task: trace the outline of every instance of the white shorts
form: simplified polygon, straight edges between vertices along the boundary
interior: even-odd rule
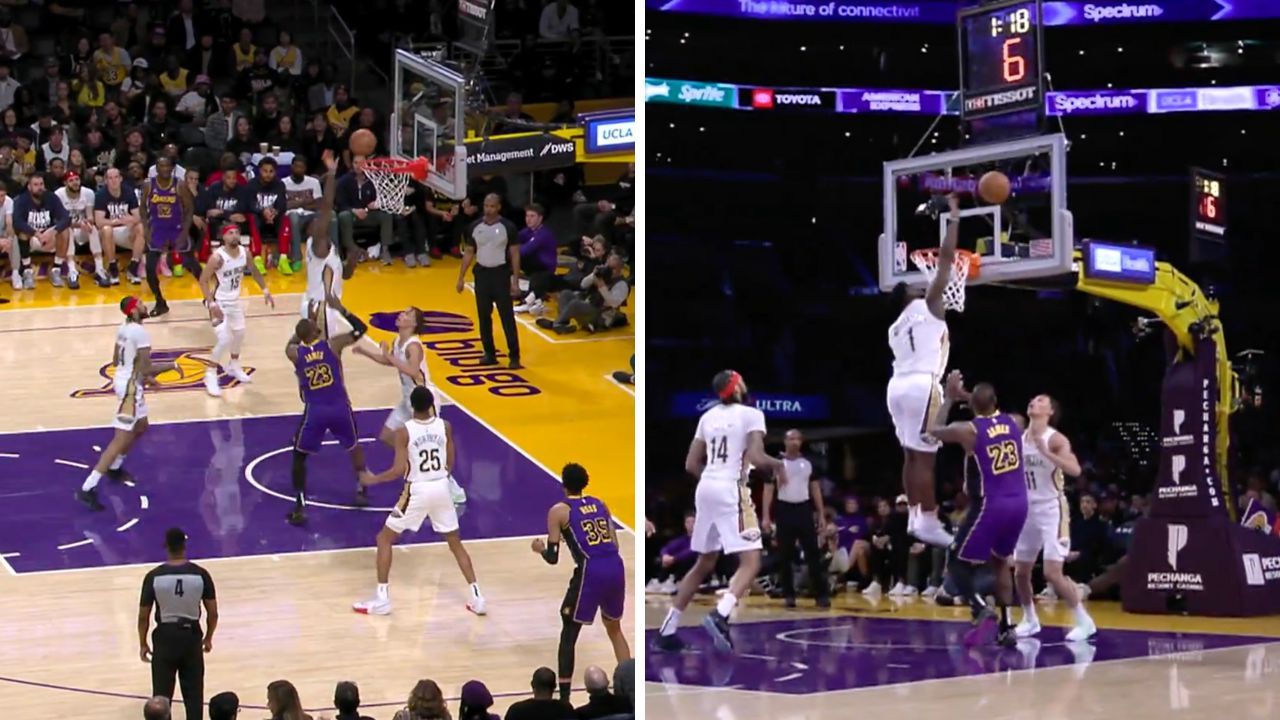
[[[90,233],[76,227],[69,230],[71,239],[76,246],[88,245],[100,249],[100,245],[97,244],[98,234],[96,230]]]
[[[735,554],[751,550],[762,550],[760,527],[749,489],[738,483],[712,480],[698,482],[695,498],[696,517],[691,540],[691,547],[695,552],[704,553],[721,551],[727,554]]]
[[[133,236],[132,227],[124,226],[126,227],[117,227],[111,228],[111,234],[116,246],[120,248],[131,249]]]
[[[243,301],[237,300],[229,301],[216,301],[223,314],[223,321],[214,327],[216,332],[243,332],[246,326]]]
[[[407,399],[402,399],[392,410],[389,414],[383,426],[394,432],[401,428],[405,427],[408,420],[412,418],[412,409]]]
[[[118,402],[116,413],[112,425],[116,429],[127,431],[134,430],[138,422],[148,417],[148,409],[145,401],[143,384],[130,377],[117,377],[114,382],[114,387]]]
[[[439,534],[444,534],[457,531],[459,527],[458,514],[451,495],[448,478],[443,478],[438,480],[422,481],[406,484],[400,497],[384,525],[398,534],[408,531],[416,532],[426,519],[430,519],[434,531]]]
[[[931,374],[913,373],[905,375],[895,375],[890,379],[887,389],[887,405],[893,421],[897,440],[903,448],[921,452],[936,453],[941,445],[937,440],[926,434],[926,430],[941,404],[942,394],[941,386]]]
[[[1065,498],[1061,496],[1056,502],[1036,502],[1029,505],[1027,517],[1016,545],[1013,558],[1019,562],[1034,562],[1043,548],[1045,562],[1065,562],[1070,549],[1069,514]]]

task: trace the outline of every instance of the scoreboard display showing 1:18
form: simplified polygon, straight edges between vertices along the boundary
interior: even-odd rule
[[[1043,113],[1042,14],[1040,0],[1008,0],[963,10],[958,15],[961,80],[961,101],[962,117],[966,120],[984,118],[1035,109]]]

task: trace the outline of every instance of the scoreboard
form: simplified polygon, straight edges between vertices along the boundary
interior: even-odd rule
[[[1223,242],[1227,231],[1227,205],[1225,195],[1225,176],[1198,168],[1191,168],[1192,190],[1191,203],[1192,237]]]

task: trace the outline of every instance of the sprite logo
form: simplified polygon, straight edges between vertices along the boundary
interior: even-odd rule
[[[718,104],[724,101],[726,94],[724,90],[713,86],[696,87],[691,85],[686,85],[681,88],[679,98],[685,102]]]
[[[646,100],[650,102],[658,102],[713,106],[735,108],[737,99],[737,86],[723,84],[676,81],[651,78],[646,80]]]

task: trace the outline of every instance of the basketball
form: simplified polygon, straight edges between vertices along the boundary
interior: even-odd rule
[[[352,133],[349,140],[349,146],[353,154],[363,156],[367,158],[371,156],[374,152],[377,144],[377,139],[373,132],[367,129],[361,128]]]
[[[989,171],[981,176],[978,185],[978,194],[985,201],[992,204],[1001,204],[1007,200],[1011,192],[1010,181],[1006,175],[998,171]],[[353,135],[353,149],[355,139]]]

